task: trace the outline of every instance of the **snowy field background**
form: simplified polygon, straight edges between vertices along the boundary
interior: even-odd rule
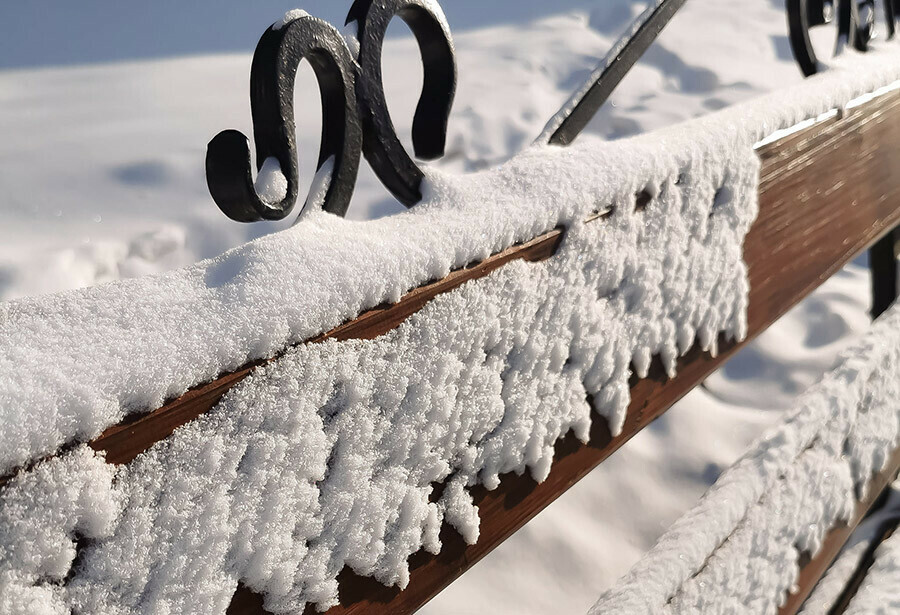
[[[126,8],[97,0],[75,4],[40,0],[0,6],[0,234],[0,300],[49,293],[167,270],[209,257],[284,225],[239,226],[221,215],[206,192],[203,164],[206,142],[220,130],[233,127],[251,135],[247,85],[252,48],[265,27],[296,3],[271,0],[249,4],[164,1]],[[424,609],[427,614],[585,612],[599,594],[625,572],[783,410],[833,363],[835,355],[867,327],[868,280],[862,259],[839,274],[750,347]],[[437,166],[463,173],[499,163],[532,141],[645,2],[634,0],[568,0],[550,3],[533,0],[444,0],[457,47],[460,79],[446,156]],[[694,117],[801,80],[790,54],[782,0],[691,0],[590,126],[590,139],[621,138]],[[386,92],[399,131],[407,143],[421,72],[413,42],[402,24],[395,24],[385,54]],[[316,154],[320,112],[311,69],[302,67],[296,95],[302,173],[308,183]],[[387,215],[402,209],[365,168],[349,216],[360,220]],[[345,3],[321,0],[299,3],[314,14],[340,24]]]

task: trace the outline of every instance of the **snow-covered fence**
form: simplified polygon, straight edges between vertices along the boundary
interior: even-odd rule
[[[757,147],[760,160],[759,213],[746,238],[743,251],[749,282],[745,341],[753,338],[845,263],[900,223],[900,183],[894,170],[900,167],[900,93],[893,89]],[[411,557],[405,591],[344,571],[339,578],[341,604],[332,613],[409,613],[414,611],[662,413],[744,345],[725,336],[703,342],[708,351],[697,345],[677,360],[676,376],[670,377],[663,362],[655,358],[646,369],[646,377],[631,375],[628,406],[619,427],[609,422],[614,415],[594,417],[586,443],[570,433],[555,446],[553,463],[539,484],[530,475],[504,474],[492,491],[480,485],[469,489],[480,519],[478,540],[471,544],[446,526],[440,533],[441,553],[434,556],[423,550]],[[5,359],[29,368],[7,373],[4,403],[17,408],[24,404],[52,403],[60,411],[93,395],[104,400],[106,369],[132,371],[136,382],[153,382],[160,377],[141,356],[128,364],[134,349],[144,348],[150,360],[169,369],[183,357],[161,353],[147,338],[172,340],[176,330],[153,328],[176,326],[171,318],[157,323],[141,316],[142,306],[123,307],[137,295],[150,302],[151,294],[136,294],[142,281],[126,285],[121,309],[114,301],[118,287],[9,306],[0,321]],[[130,469],[140,453],[149,452],[130,473],[138,477],[166,455],[190,457],[201,443],[189,429],[180,440],[170,437],[178,427],[211,423],[194,420],[201,416],[228,417],[230,406],[211,413],[224,396],[267,360],[255,359],[176,397],[145,415],[131,399],[131,414],[90,441],[91,448],[105,454],[106,461]],[[467,262],[462,266],[320,334],[308,335],[304,348],[312,349],[326,341],[380,339],[441,297],[460,296],[449,292],[475,280],[491,281],[512,268],[523,272],[558,259],[568,232],[551,221],[549,231],[524,236],[512,246]],[[821,548],[803,564],[795,594],[785,613],[797,607],[900,462],[897,456],[877,475],[854,514],[826,537]],[[163,300],[182,289],[176,307],[198,309],[187,283],[177,278],[171,289],[165,279],[147,282]],[[261,613],[262,598],[242,587],[231,602],[230,613]],[[615,208],[603,203],[584,228],[616,228]],[[204,289],[214,289],[232,255],[200,270]],[[95,515],[92,526],[71,522],[81,535],[101,537],[114,519]],[[653,213],[659,197],[650,190],[638,192],[628,203],[639,212]],[[17,445],[37,452],[51,436],[50,432],[39,443],[6,441],[4,464],[16,459]],[[53,468],[43,463],[33,472],[20,472],[10,488],[41,478]],[[76,317],[95,300],[105,306],[100,324]],[[69,390],[45,383],[72,382],[73,375],[90,384],[97,377],[96,389]],[[238,280],[238,296],[257,296],[266,289]],[[128,341],[123,349],[107,341],[112,333]],[[34,357],[21,353],[28,340],[37,350]],[[152,304],[148,309],[172,313],[169,304]],[[86,340],[93,340],[91,356],[79,352]],[[436,499],[453,485],[448,482],[429,496]],[[259,386],[262,376],[254,376],[247,391]],[[291,263],[295,257],[283,250],[277,255]],[[92,425],[110,420],[95,413]],[[738,109],[729,117],[738,118],[749,110]],[[81,541],[70,548],[85,549],[89,543]],[[220,329],[232,326],[226,321],[213,324]],[[28,388],[36,377],[45,385]],[[338,306],[341,314],[359,308]],[[27,425],[34,434],[43,424]],[[141,330],[126,325],[140,320]],[[46,402],[47,390],[58,397]],[[105,494],[99,485],[89,493]],[[292,290],[282,287],[271,297]],[[126,471],[118,480],[128,484]],[[301,292],[319,284],[313,280]],[[303,302],[302,294],[288,298]],[[229,346],[215,351],[224,356]],[[693,135],[704,126],[695,123]],[[67,475],[77,483],[78,473]],[[51,355],[62,359],[46,362]]]
[[[457,533],[443,532],[441,554],[435,557],[420,553],[414,557],[409,585],[403,592],[348,573],[342,579],[342,604],[328,613],[412,613],[499,544],[631,438],[855,256],[872,245],[873,288],[876,312],[884,308],[884,296],[896,297],[893,229],[900,223],[900,182],[892,176],[900,161],[900,152],[895,144],[900,136],[900,92],[894,90],[757,147],[762,162],[758,216],[743,246],[750,283],[747,339],[741,343],[722,339],[715,357],[697,347],[679,360],[676,378],[668,378],[662,363],[655,360],[647,378],[631,378],[631,401],[622,432],[613,438],[605,421],[595,421],[587,445],[570,435],[557,444],[554,464],[546,480],[538,485],[528,476],[505,476],[495,491],[478,488],[473,493],[482,520],[479,542],[468,546]],[[815,554],[798,552],[799,574],[780,614],[795,613],[875,501],[900,469],[900,451],[896,452],[870,482],[852,514],[827,533]],[[558,230],[512,251],[530,260],[550,256],[561,238]],[[233,613],[261,613],[259,600],[247,591],[240,591]],[[497,257],[504,263],[511,258],[510,251]],[[458,273],[474,279],[483,272]],[[492,258],[480,265],[492,270]]]
[[[650,552],[591,610],[592,615],[608,614],[683,613],[795,613],[834,556],[833,549],[844,542],[900,468],[900,305],[885,314],[861,341],[843,353],[838,366],[798,399],[796,410],[781,425],[765,434],[754,447],[717,481],[698,505],[673,525]],[[828,612],[831,603],[819,612]]]
[[[882,239],[874,259],[878,296],[896,296],[891,232],[900,222],[900,95],[896,88],[857,98],[900,79],[900,60],[880,55],[783,94],[650,136],[568,151],[535,147],[497,170],[465,178],[430,177],[425,203],[404,215],[360,225],[313,214],[294,228],[174,274],[0,306],[0,474],[0,604],[30,612],[162,612],[299,613],[306,604],[333,606],[332,613],[411,613],[621,446],[855,255]],[[798,587],[782,612],[793,612],[900,464],[899,456],[887,454],[860,500],[821,543],[799,545]],[[809,118],[809,125],[751,147],[758,139]]]
[[[717,357],[696,348],[679,360],[676,378],[668,378],[662,363],[655,361],[646,379],[632,378],[630,404],[622,432],[614,437],[605,421],[595,421],[587,445],[570,435],[556,445],[554,464],[544,482],[537,484],[530,476],[504,476],[497,490],[476,489],[472,492],[482,521],[478,543],[469,545],[453,531],[443,531],[441,555],[418,554],[412,559],[409,585],[402,591],[347,572],[341,579],[341,604],[328,613],[411,613],[486,554],[627,441],[849,260],[872,244],[873,288],[878,312],[884,308],[885,297],[896,297],[893,229],[900,221],[900,184],[891,175],[900,158],[894,144],[900,136],[900,94],[893,91],[759,146],[757,152],[762,162],[758,217],[743,246],[750,282],[747,340],[739,343],[721,338]],[[514,259],[541,260],[552,256],[563,236],[559,229],[456,273],[432,287],[424,287],[395,305],[364,315],[359,323],[350,323],[343,331],[365,330],[375,321],[386,330],[433,296],[432,291],[454,287],[462,281],[475,279]],[[863,498],[848,519],[843,519],[823,539],[821,548],[814,553],[797,553],[800,568],[794,591],[790,593],[780,613],[795,613],[849,536],[900,467],[900,451],[871,480]],[[232,613],[262,613],[261,598],[241,589],[232,604]],[[637,195],[638,206],[646,205],[646,195]]]

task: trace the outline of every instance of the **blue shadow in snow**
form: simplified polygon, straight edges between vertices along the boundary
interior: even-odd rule
[[[351,1],[319,0],[254,0],[250,2],[234,0],[155,0],[137,3],[123,3],[112,0],[80,0],[74,3],[55,0],[30,0],[26,2],[0,2],[0,68],[17,68],[81,64],[224,52],[251,52],[264,29],[289,9],[301,8],[342,28]],[[443,0],[442,5],[453,30],[459,31],[497,24],[522,23],[551,14],[556,14],[578,8],[591,8],[599,2],[619,2],[626,4],[627,0],[491,0]]]

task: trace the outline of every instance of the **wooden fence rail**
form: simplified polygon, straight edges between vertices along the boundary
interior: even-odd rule
[[[538,486],[529,476],[507,475],[493,493],[479,487],[473,493],[482,521],[479,543],[468,547],[457,533],[445,528],[441,536],[443,547],[440,555],[418,554],[411,559],[411,581],[404,592],[345,571],[340,580],[341,605],[330,610],[329,614],[412,614],[577,482],[837,271],[900,223],[900,152],[895,144],[900,142],[900,94],[890,93],[870,103],[824,121],[758,149],[762,162],[759,217],[747,237],[744,250],[750,276],[749,333],[747,340],[739,345],[722,340],[717,358],[696,349],[679,361],[677,378],[669,379],[657,360],[648,378],[631,381],[632,400],[622,435],[613,439],[604,421],[596,419],[589,444],[583,445],[570,435],[557,445],[554,464],[548,480]],[[805,557],[797,592],[789,597],[780,615],[795,614],[856,526],[900,468],[900,450],[886,469],[872,480],[868,501],[861,502],[853,519],[830,532],[822,549],[814,558]],[[535,261],[552,256],[561,234],[557,231],[493,258],[505,261],[518,257]],[[233,615],[264,613],[260,598],[241,588],[228,612]],[[488,259],[483,269],[457,271],[457,276],[473,279],[495,268]]]
[[[678,362],[678,377],[669,380],[657,359],[648,378],[631,380],[631,402],[623,432],[613,439],[603,419],[595,419],[589,444],[583,445],[570,435],[558,443],[553,467],[546,481],[538,485],[528,476],[507,475],[493,492],[478,487],[472,492],[481,517],[480,540],[468,547],[457,533],[445,527],[441,534],[443,549],[437,557],[421,552],[412,557],[410,586],[402,592],[344,570],[340,578],[340,605],[329,614],[412,614],[638,433],[843,266],[900,224],[900,153],[900,93],[894,91],[758,149],[762,164],[759,216],[745,241],[745,258],[750,271],[749,338],[739,345],[722,339],[716,358],[695,349]],[[407,294],[399,303],[378,307],[316,339],[371,339],[392,330],[434,297],[491,272],[513,260],[539,261],[552,258],[565,231],[557,229],[522,245],[516,246]],[[213,408],[226,392],[262,363],[256,362],[199,387],[149,413],[109,429],[90,445],[106,453],[109,463],[126,463],[188,422]],[[860,502],[857,518],[831,532],[824,548],[803,566],[799,591],[790,597],[781,614],[794,614],[872,502]],[[260,597],[240,588],[227,613],[245,615],[264,613]],[[877,496],[900,469],[900,451],[886,470],[874,478],[872,493]],[[591,223],[603,224],[602,215]]]

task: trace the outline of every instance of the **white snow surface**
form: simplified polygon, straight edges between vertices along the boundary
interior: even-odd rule
[[[265,159],[262,167],[259,172],[255,184],[255,188],[261,200],[268,205],[274,205],[279,203],[287,196],[288,186],[287,180],[282,171],[278,159],[274,157],[269,157]]]
[[[281,19],[272,24],[271,28],[274,30],[280,30],[292,22],[301,18],[311,16],[308,12],[302,9],[293,9],[286,12]]]
[[[848,615],[889,615],[900,612],[900,531],[896,533],[881,545],[876,552],[876,558],[863,583],[845,612]]]
[[[825,615],[835,605],[858,568],[863,557],[874,541],[880,538],[882,528],[887,524],[900,520],[900,481],[896,481],[888,490],[888,498],[883,507],[875,511],[860,524],[823,577],[816,585],[813,591],[804,603],[800,615]]]
[[[623,238],[623,246],[645,234],[677,232],[624,213],[631,195],[646,189],[658,195],[668,191],[664,206],[685,202],[684,232],[702,234],[718,226],[699,221],[697,210],[725,205],[723,220],[734,215],[730,249],[739,252],[740,239],[755,211],[755,157],[751,145],[771,132],[815,116],[900,78],[900,56],[891,50],[850,59],[846,65],[790,89],[652,134],[601,145],[588,140],[568,149],[531,147],[497,169],[466,175],[450,175],[429,169],[425,201],[414,210],[363,224],[326,215],[310,215],[290,230],[268,236],[186,269],[48,297],[26,298],[0,304],[0,420],[0,473],[51,452],[67,441],[89,439],[127,414],[160,406],[165,400],[257,358],[270,357],[290,344],[311,338],[383,302],[398,301],[403,292],[561,225],[572,231],[593,212],[615,203],[632,226]],[[699,296],[696,310],[672,318],[683,351],[697,329],[707,347],[721,329],[740,335],[738,308],[745,299],[733,295],[723,286],[720,293]],[[660,321],[644,323],[654,332],[632,348],[639,368],[674,335]],[[650,267],[663,268],[664,244],[648,247],[651,266],[626,273],[653,276]],[[712,254],[697,271],[716,271],[726,276],[709,282],[733,282],[736,270],[717,270]],[[708,304],[725,298],[716,319],[705,322]],[[680,175],[688,182],[683,198],[670,188]],[[663,208],[660,219],[678,220],[678,211]],[[728,263],[736,254],[721,252]],[[633,299],[648,303],[653,295]]]
[[[45,462],[27,474],[15,478],[4,489],[0,503],[0,613],[7,615],[59,615],[71,613],[65,583],[70,576],[77,553],[76,537],[85,540],[94,540],[109,536],[121,509],[122,498],[112,485],[115,468],[84,446],[71,453]]]
[[[796,409],[782,425],[765,434],[755,446],[717,481],[696,507],[674,524],[642,560],[590,610],[590,614],[703,613],[775,613],[797,580],[800,552],[816,553],[826,532],[853,514],[856,500],[864,496],[873,473],[880,471],[900,443],[900,312],[900,304],[885,314],[862,340],[842,354],[840,365],[799,398]]]

